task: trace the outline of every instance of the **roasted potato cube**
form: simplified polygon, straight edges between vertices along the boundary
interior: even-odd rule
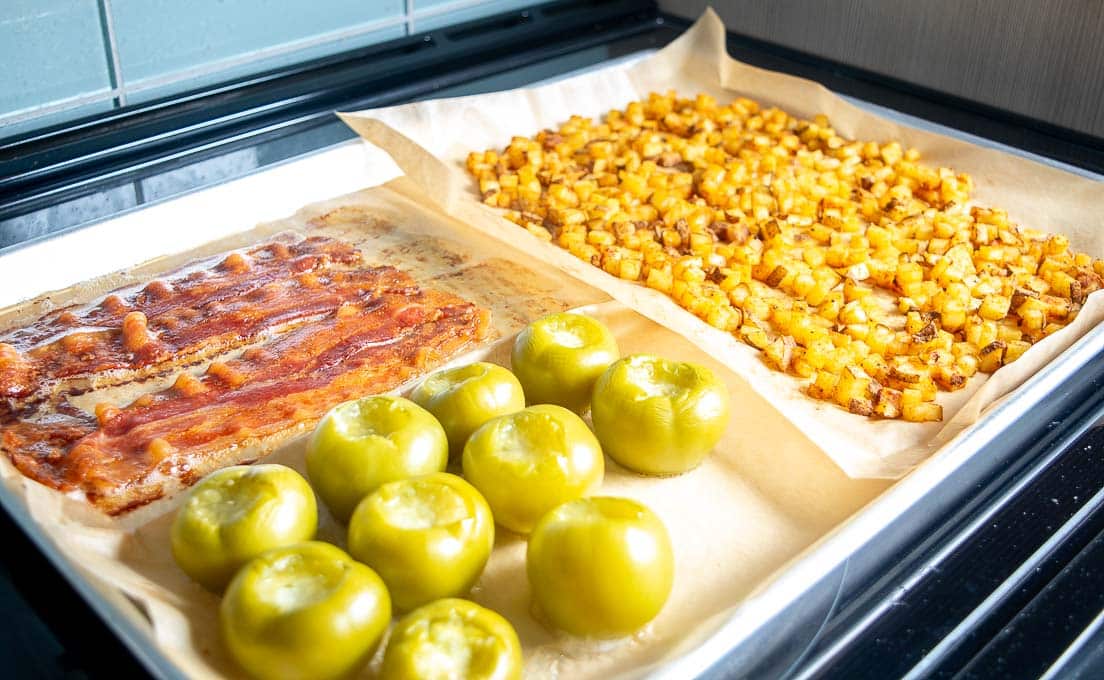
[[[979,353],[979,370],[988,373],[992,373],[998,369],[1003,365],[1006,346],[1004,342],[998,340],[992,342],[981,349]]]
[[[825,371],[818,371],[813,382],[807,387],[807,393],[814,398],[829,401],[834,400],[837,385],[839,380],[839,376]]]
[[[1003,364],[1011,363],[1021,357],[1030,347],[1031,343],[1022,340],[1019,340],[1008,343],[1004,351],[1004,355],[1002,359]]]
[[[1008,314],[1011,302],[1010,298],[1000,295],[990,295],[985,297],[978,311],[979,315],[984,319],[993,320],[999,320],[1004,318]]]
[[[770,364],[779,370],[784,372],[789,370],[793,359],[793,350],[797,346],[792,336],[780,336],[771,341],[764,351],[765,356]]]
[[[874,412],[878,415],[885,418],[897,418],[901,416],[902,393],[895,389],[887,387],[882,387],[878,392],[874,404]]]
[[[760,350],[765,350],[770,343],[770,339],[767,333],[760,327],[750,324],[746,324],[740,327],[740,335],[744,342]]]
[[[933,402],[921,402],[919,403],[903,405],[901,410],[903,419],[910,422],[935,422],[942,421],[943,417],[943,413],[942,406]]]

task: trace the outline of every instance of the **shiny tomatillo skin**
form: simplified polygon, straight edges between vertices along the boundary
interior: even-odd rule
[[[521,646],[514,628],[497,613],[466,600],[456,599],[443,599],[424,606],[410,613],[399,621],[392,632],[379,675],[380,680],[452,680],[458,678],[469,680],[520,680],[522,676],[522,659]]]
[[[427,411],[412,401],[397,396],[379,395],[346,402],[335,407],[319,422],[307,445],[307,471],[314,488],[336,519],[346,523],[359,501],[381,485],[388,482],[444,470],[448,460],[448,442],[441,424]]]
[[[229,585],[220,607],[220,624],[224,643],[241,667],[254,677],[263,680],[325,680],[344,677],[363,666],[371,657],[390,622],[391,608],[388,592],[381,579],[370,568],[353,560],[345,552],[330,544],[311,541],[269,551],[245,565]]]
[[[617,344],[612,332],[602,323],[590,317],[574,313],[564,312],[546,316],[531,323],[516,337],[511,356],[511,368],[522,385],[528,404],[557,404],[580,414],[584,413],[589,403],[594,382],[619,355]]]
[[[633,633],[658,615],[670,594],[674,575],[674,560],[668,532],[659,518],[645,506],[629,499],[605,497],[589,497],[566,503],[545,515],[535,527],[528,543],[527,572],[533,596],[540,611],[554,627],[576,635],[601,638],[619,637]]]
[[[529,407],[521,411],[491,420],[474,433],[465,447],[462,459],[464,477],[483,494],[491,508],[497,523],[516,532],[527,533],[543,514],[562,503],[590,493],[600,485],[604,475],[604,459],[597,439],[578,415],[560,406],[546,404]]]
[[[472,364],[441,370],[429,376],[411,393],[411,399],[427,410],[439,420],[448,437],[451,455],[459,457],[466,441],[477,428],[492,418],[521,410],[526,404],[521,385],[516,377],[505,368],[488,362],[478,362]]]
[[[348,540],[350,554],[376,571],[386,583],[397,611],[408,611],[437,599],[465,595],[480,576],[494,546],[494,521],[488,504],[475,488],[456,475],[443,473],[386,483],[360,502],[350,521]]]
[[[726,387],[708,368],[692,363],[672,361],[649,355],[638,354],[623,358],[610,366],[595,384],[591,411],[595,432],[604,450],[615,461],[628,469],[645,474],[668,475],[685,472],[699,465],[724,434],[729,418],[729,395]]]
[[[171,543],[174,559],[184,572],[210,590],[220,593],[242,565],[267,550],[312,539],[317,527],[317,508],[314,494],[304,478],[294,470],[283,465],[260,464],[228,467],[208,475],[187,492],[171,527]]]

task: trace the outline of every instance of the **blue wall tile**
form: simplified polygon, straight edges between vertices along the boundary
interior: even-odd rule
[[[0,115],[110,88],[110,81],[98,8],[96,0],[0,0]]]
[[[404,7],[404,0],[328,0],[324,2],[304,0],[194,0],[187,2],[176,0],[113,0],[112,7],[118,39],[123,81],[131,83],[255,52],[265,48],[349,28],[372,21],[401,15]]]
[[[197,76],[193,76],[149,89],[142,89],[130,93],[127,100],[128,104],[146,102],[165,96],[179,93],[293,64],[402,37],[406,34],[404,27],[400,25],[393,27],[331,42],[234,67]]]
[[[113,0],[110,4],[127,104],[137,103],[298,62],[405,36],[404,0]],[[0,0],[0,139],[112,108],[110,66],[100,12],[100,0]],[[542,4],[537,0],[490,0],[458,10],[447,9],[457,0],[415,0],[415,31],[425,31],[502,12]],[[36,107],[47,107],[77,98],[87,103],[29,120],[4,123],[4,114],[26,114]],[[356,32],[390,20],[395,23],[366,33]],[[442,10],[429,18],[417,16],[426,10]],[[278,48],[266,57],[260,51]],[[325,38],[321,44],[301,44]],[[332,39],[335,34],[345,34],[344,39]]]

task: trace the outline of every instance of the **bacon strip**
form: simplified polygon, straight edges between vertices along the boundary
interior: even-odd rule
[[[347,270],[335,268],[359,263],[361,255],[348,244],[323,237],[314,237],[295,242],[277,239],[242,252],[233,252],[209,269],[187,268],[142,287],[116,291],[94,306],[83,309],[72,307],[51,313],[28,326],[0,336],[0,412],[21,410],[63,390],[112,385],[156,374],[256,342],[266,334],[278,333],[334,310],[380,288],[405,284],[391,269]]]
[[[142,398],[125,408],[100,407],[95,418],[79,412],[55,414],[43,422],[17,421],[3,428],[0,440],[18,469],[31,478],[60,490],[82,490],[97,506],[114,515],[162,496],[164,478],[176,478],[187,484],[227,462],[227,453],[262,441],[270,446],[314,424],[330,407],[353,397],[389,391],[486,334],[487,312],[450,294],[417,288],[405,275],[389,270],[404,286],[392,286],[356,304],[346,305],[325,318],[294,330],[261,348],[248,350],[235,360],[212,364],[202,377],[183,374],[172,388]]]

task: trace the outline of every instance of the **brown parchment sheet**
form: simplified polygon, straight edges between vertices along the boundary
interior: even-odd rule
[[[909,423],[897,420],[874,421],[808,398],[799,390],[803,381],[775,372],[762,363],[759,352],[700,320],[657,291],[612,276],[531,235],[479,201],[477,186],[463,168],[468,152],[506,146],[513,135],[530,136],[545,128],[556,128],[574,114],[596,118],[654,92],[673,90],[685,97],[704,91],[723,103],[742,95],[807,119],[823,112],[841,136],[884,143],[894,139],[921,152],[923,164],[949,167],[972,174],[976,184],[975,203],[1005,208],[1013,220],[1026,226],[1067,235],[1075,248],[1100,258],[1104,252],[1104,184],[1004,152],[984,148],[943,135],[907,127],[858,108],[815,82],[750,66],[731,59],[725,51],[725,26],[711,9],[694,26],[667,47],[635,64],[605,69],[541,87],[417,103],[341,115],[367,141],[387,151],[411,179],[425,187],[447,212],[602,290],[655,321],[682,334],[750,382],[758,394],[777,407],[848,474],[857,478],[899,478],[974,422],[994,403],[1008,394],[1104,318],[1104,295],[1092,294],[1073,324],[1032,347],[1023,357],[989,377],[979,373],[963,390],[938,396],[946,417],[942,423]]]
[[[499,339],[449,362],[456,365],[486,358],[508,367],[512,335],[532,318],[569,307],[594,316],[612,327],[623,353],[646,352],[707,364],[728,384],[735,406],[725,438],[702,467],[676,478],[648,478],[629,473],[608,460],[602,494],[638,498],[661,516],[673,539],[677,574],[671,598],[658,618],[635,636],[612,642],[586,641],[552,632],[530,615],[530,597],[524,570],[525,538],[497,527],[496,549],[471,598],[502,613],[513,623],[524,645],[527,678],[637,677],[666,662],[709,633],[735,607],[788,562],[888,487],[888,481],[850,479],[771,404],[759,398],[747,381],[683,337],[554,268],[528,261],[520,252],[441,213],[409,180],[402,178],[389,184],[305,208],[292,218],[262,226],[189,253],[162,258],[127,272],[108,276],[1,312],[0,327],[23,321],[49,307],[92,300],[118,285],[147,280],[190,260],[252,243],[279,232],[321,233],[346,239],[361,247],[368,261],[408,268],[422,284],[445,287],[492,309]],[[173,564],[168,534],[179,497],[166,499],[120,520],[106,520],[83,503],[23,478],[5,457],[0,462],[0,479],[6,499],[17,503],[68,562],[126,621],[189,677],[241,677],[218,638],[218,597],[192,582]],[[300,436],[264,457],[304,472],[305,436]],[[319,538],[345,547],[345,533],[320,503]],[[379,656],[359,677],[371,677]],[[722,517],[731,531],[715,531]],[[764,446],[764,433],[770,433],[770,446]],[[134,395],[115,395],[123,402]]]

